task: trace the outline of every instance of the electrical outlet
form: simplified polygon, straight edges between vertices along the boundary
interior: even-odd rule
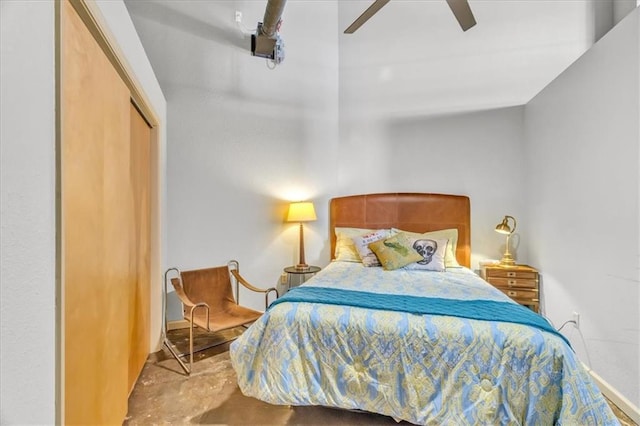
[[[283,284],[287,284],[288,282],[288,275],[287,273],[283,273],[280,278],[280,283]]]
[[[580,314],[577,312],[573,312],[572,317],[573,322],[574,320],[574,324],[576,328],[580,328]]]
[[[241,23],[242,21],[242,12],[240,11],[235,11],[235,22],[237,23]]]

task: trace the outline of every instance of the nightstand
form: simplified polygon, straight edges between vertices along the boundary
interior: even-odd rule
[[[495,287],[500,290],[519,304],[527,306],[535,312],[539,312],[539,274],[536,269],[526,265],[518,265],[507,267],[497,266],[482,266],[481,273],[482,278]]]
[[[298,286],[305,282],[309,277],[314,275],[322,269],[316,266],[310,266],[304,269],[299,269],[294,266],[284,268],[284,271],[287,275],[287,290],[293,287]],[[292,283],[292,278],[295,277],[295,281],[296,282]]]

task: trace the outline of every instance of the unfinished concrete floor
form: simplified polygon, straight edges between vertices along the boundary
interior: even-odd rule
[[[166,349],[151,355],[141,374],[129,399],[129,413],[123,425],[172,425],[195,424],[246,425],[409,425],[405,422],[397,423],[391,418],[370,413],[361,413],[322,407],[290,407],[272,405],[243,395],[237,386],[235,373],[229,361],[228,342],[198,353],[194,356],[194,365],[192,375],[188,378]],[[241,328],[212,335],[197,332],[195,347],[201,346],[212,341],[221,342],[231,339],[243,332]],[[172,340],[180,351],[188,349],[188,330],[169,331]],[[637,425],[617,408],[613,407],[623,426]]]
[[[230,362],[227,343],[194,354],[194,363],[192,375],[188,378],[166,349],[151,355],[141,374],[129,399],[129,413],[123,425],[168,425],[197,424],[240,425],[398,425],[392,418],[370,413],[360,413],[322,407],[297,407],[275,406],[243,395],[237,385],[235,373]],[[242,333],[243,329],[239,328],[212,335],[197,332],[194,347],[203,346],[212,341],[224,342]],[[176,330],[168,332],[179,351],[187,352],[188,347],[188,330]]]

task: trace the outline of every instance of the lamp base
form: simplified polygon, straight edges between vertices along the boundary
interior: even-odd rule
[[[505,254],[501,260],[500,261],[500,266],[507,267],[512,267],[516,266],[516,262],[515,261],[510,254]]]
[[[299,264],[295,265],[295,269],[297,270],[301,270],[302,271],[310,269],[310,267],[309,265],[305,263],[306,264]]]

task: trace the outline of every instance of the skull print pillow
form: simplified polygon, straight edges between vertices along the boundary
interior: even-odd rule
[[[403,269],[420,270],[441,271],[445,271],[445,255],[446,247],[448,243],[448,239],[434,239],[423,236],[411,237],[412,248],[422,256],[422,259],[414,263],[408,265]]]

